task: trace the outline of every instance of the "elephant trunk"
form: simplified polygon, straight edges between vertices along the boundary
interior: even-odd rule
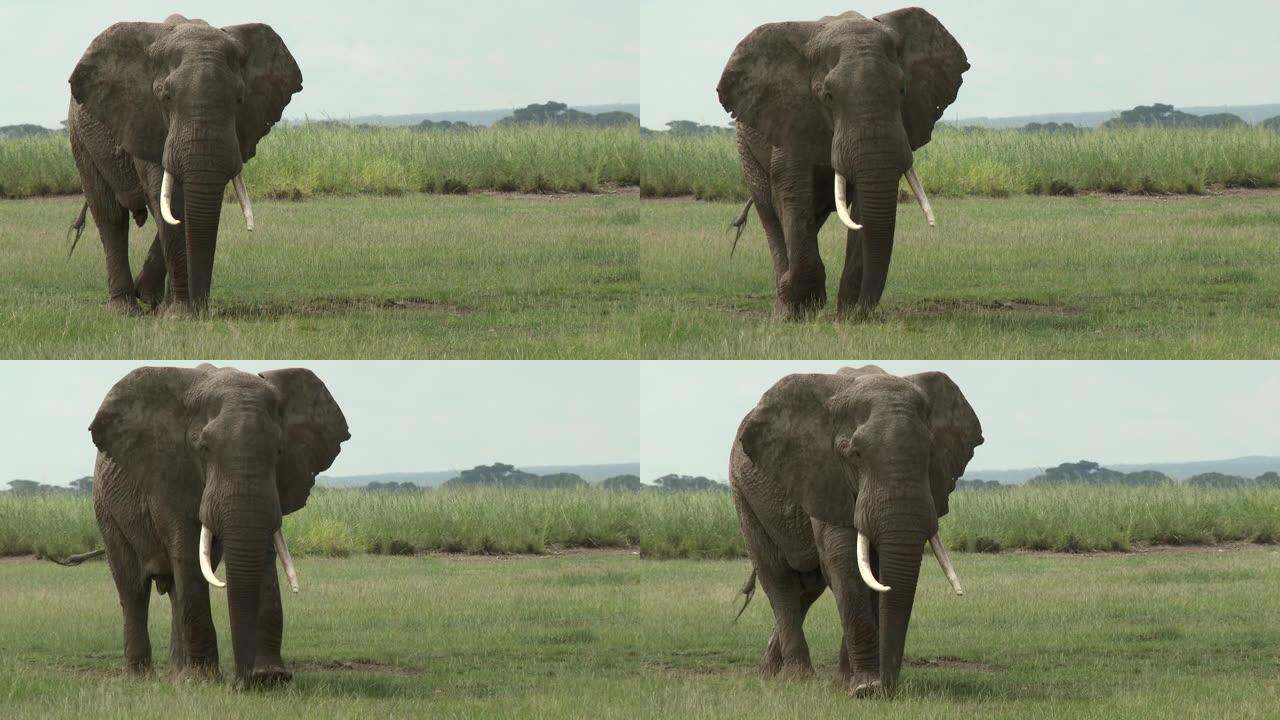
[[[864,247],[863,272],[859,304],[862,309],[869,310],[878,305],[886,285],[894,244],[896,225],[898,184],[902,171],[891,168],[874,168],[859,172],[856,179],[858,208],[858,218],[863,226]]]
[[[915,533],[881,535],[876,547],[879,560],[879,579],[891,588],[881,595],[879,601],[879,633],[881,684],[886,694],[894,691],[901,669],[907,632],[912,610],[926,536]]]
[[[262,583],[270,548],[270,530],[260,527],[243,526],[226,528],[222,534],[226,573],[228,607],[237,682],[245,685],[250,681],[259,645],[258,630]]]
[[[224,191],[228,180],[222,173],[187,173],[183,179],[186,254],[188,277],[180,280],[187,282],[187,288],[181,288],[179,278],[174,278],[174,294],[180,298],[184,289],[191,304],[200,310],[206,307],[211,287],[212,271]]]

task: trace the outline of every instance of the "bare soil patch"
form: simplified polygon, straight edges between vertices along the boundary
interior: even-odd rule
[[[1008,668],[996,664],[964,659],[951,656],[940,656],[933,658],[906,658],[905,663],[912,667],[935,668],[957,670],[968,670],[990,672],[1005,672]]]
[[[308,670],[350,672],[382,673],[403,676],[414,676],[423,673],[420,669],[406,666],[363,659],[355,659],[353,660],[305,660],[292,663],[295,670]]]
[[[1243,542],[1232,542],[1213,545],[1135,545],[1128,550],[1068,552],[1015,549],[1006,550],[998,554],[1019,554],[1053,558],[1080,559],[1114,557],[1118,555],[1151,554],[1201,554],[1239,552],[1270,552],[1280,554],[1280,545]]]
[[[638,547],[587,548],[583,547],[564,548],[552,547],[542,554],[522,553],[503,553],[481,554],[458,553],[436,551],[417,554],[417,556],[471,562],[482,562],[580,557],[640,557],[640,551]]]
[[[918,302],[903,307],[895,313],[905,317],[934,317],[959,313],[1000,313],[1066,317],[1080,314],[1080,309],[1046,303],[1030,299],[1020,299],[985,301],[952,299],[936,299]]]

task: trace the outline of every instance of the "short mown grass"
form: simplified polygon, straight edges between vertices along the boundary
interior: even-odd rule
[[[1083,192],[1158,194],[1200,194],[1212,187],[1280,187],[1280,132],[1259,128],[1209,130],[1137,128],[1091,131],[1078,134],[1031,133],[1011,130],[965,131],[939,130],[931,143],[916,153],[916,166],[929,195],[939,197],[978,196],[1001,197],[1022,194],[1070,195]],[[648,197],[692,196],[709,200],[744,200],[747,196],[733,134],[703,136],[657,136],[643,140],[641,191]]]
[[[302,202],[262,199],[255,203],[257,230],[247,233],[234,201],[223,207],[208,318],[127,317],[108,310],[103,249],[91,222],[73,255],[68,257],[67,229],[81,207],[79,197],[0,201],[0,319],[0,357],[72,359],[173,358],[268,359],[566,358],[581,359],[635,357],[638,345],[634,319],[639,278],[636,233],[640,220],[637,196],[633,192],[602,195],[543,196],[478,194],[455,196],[412,194],[399,197],[319,197]],[[130,232],[133,271],[139,270],[156,230],[150,222]]]
[[[841,632],[830,592],[811,608],[805,630],[817,675],[812,680],[762,682],[755,671],[774,619],[762,592],[736,623],[737,592],[750,570],[746,560],[652,562],[620,554],[491,560],[430,557],[298,558],[302,593],[284,597],[284,657],[295,673],[291,685],[271,691],[235,692],[225,682],[171,681],[164,675],[170,624],[167,598],[153,597],[150,621],[157,676],[143,681],[123,678],[120,608],[104,562],[67,569],[31,559],[0,560],[0,714],[4,718],[285,717],[305,709],[306,717],[575,718],[939,718],[1270,718],[1280,695],[1280,593],[1274,592],[1278,553],[1270,548],[1072,558],[1025,554],[955,556],[967,595],[956,598],[932,562],[924,566],[914,607],[897,698],[854,700],[832,682]],[[224,593],[211,594],[225,672],[231,670]]]
[[[292,550],[299,555],[401,554],[456,552],[475,554],[544,553],[556,548],[638,547],[646,558],[739,558],[747,555],[730,494],[724,492],[646,493],[611,492],[596,488],[545,490],[475,488],[396,493],[319,489],[304,509],[286,518],[284,528]],[[955,493],[940,530],[949,546],[959,551],[998,552],[1002,550],[1125,551],[1148,545],[1208,545],[1237,542],[1267,544],[1280,543],[1280,489],[1219,490],[1174,486],[1148,488],[1052,486]],[[68,494],[29,496],[0,493],[0,555],[35,554],[61,556],[101,545],[89,496]]]
[[[636,186],[639,182],[640,140],[635,127],[585,128],[547,126],[498,128],[465,132],[417,131],[404,128],[362,129],[313,125],[275,128],[259,145],[256,157],[244,166],[244,179],[252,197],[299,199],[322,195],[437,193],[464,193],[474,190],[537,192],[596,192],[614,186]],[[80,184],[66,135],[55,134],[0,142],[0,199],[80,193]]]
[[[671,359],[824,359],[848,357],[938,359],[1262,359],[1280,357],[1280,261],[1275,232],[1280,225],[1280,192],[1242,191],[1207,197],[1137,198],[1131,196],[943,198],[934,203],[939,226],[928,228],[915,204],[900,205],[893,260],[882,305],[868,322],[842,321],[835,316],[840,276],[845,263],[846,231],[832,218],[819,236],[828,290],[828,307],[805,322],[784,322],[774,318],[775,278],[764,233],[754,211],[731,259],[732,222],[742,205],[685,199],[646,200],[640,229],[641,337],[645,357]]]

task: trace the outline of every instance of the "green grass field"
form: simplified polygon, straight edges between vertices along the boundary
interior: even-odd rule
[[[296,673],[292,685],[273,692],[238,692],[219,682],[170,683],[163,674],[168,634],[168,601],[157,597],[152,604],[152,639],[160,676],[142,681],[121,678],[119,609],[105,563],[63,568],[30,559],[0,561],[0,714],[7,718],[292,716],[304,707],[308,717],[597,718],[845,717],[865,713],[905,718],[1065,718],[1270,717],[1280,698],[1280,627],[1270,620],[1280,614],[1280,594],[1273,592],[1277,551],[1244,549],[1071,558],[1040,555],[962,555],[955,560],[968,594],[954,598],[937,569],[927,565],[916,601],[900,692],[894,700],[852,700],[831,683],[840,631],[829,593],[815,605],[805,626],[818,676],[790,683],[758,680],[755,668],[769,633],[772,617],[762,593],[737,624],[732,622],[735,593],[750,569],[745,561],[646,561],[622,553],[497,560],[366,557],[298,560],[303,593],[285,598],[285,657]],[[221,635],[224,672],[229,669],[225,606],[216,594],[214,614]]]
[[[937,131],[932,142],[916,153],[916,166],[930,197],[984,196],[1001,197],[1022,194],[1070,194],[1089,191],[1116,193],[1203,193],[1211,187],[1280,187],[1280,132],[1258,128],[1224,130],[1152,129],[1091,131],[1076,135],[998,131],[974,132]],[[732,133],[712,136],[660,137],[643,140],[641,190],[648,197],[692,196],[710,200],[743,200],[747,197]]]
[[[245,165],[244,175],[251,197],[300,199],[317,195],[436,193],[464,193],[470,190],[541,192],[596,192],[611,186],[639,185],[640,145],[636,128],[513,127],[471,132],[419,132],[406,129],[362,130],[309,125],[274,129],[260,144],[256,158]],[[80,184],[66,135],[50,135],[0,142],[0,199],[46,195],[79,194]]]
[[[0,314],[6,330],[0,336],[0,356],[12,358],[254,358],[634,358],[638,344],[634,319],[638,282],[636,231],[641,217],[634,193],[590,196],[434,195],[413,194],[400,197],[322,197],[302,202],[260,200],[255,205],[259,229],[248,234],[235,204],[224,206],[208,319],[179,320],[115,315],[106,309],[107,292],[101,244],[91,223],[73,256],[67,258],[67,229],[81,207],[79,197],[0,202],[0,234],[6,248],[0,259]],[[155,233],[150,221],[131,235],[132,264],[136,273]]]
[[[846,237],[836,221],[828,222],[820,238],[828,283],[828,308],[807,322],[787,323],[773,319],[774,279],[763,231],[754,212],[732,260],[730,223],[741,209],[740,204],[646,199],[640,231],[641,333],[644,356],[655,358],[765,359],[769,358],[1126,359],[1263,359],[1280,357],[1280,273],[1274,229],[1280,226],[1280,194],[1266,191],[1180,199],[1081,197],[944,198],[935,203],[939,227],[928,229],[915,205],[901,205],[893,263],[883,303],[876,318],[860,324],[835,320],[835,305]]]
[[[373,493],[356,490],[323,490],[315,492],[305,509],[286,518],[284,529],[293,553],[304,556],[341,556],[364,553],[407,554],[438,551],[477,553],[542,553],[561,548],[637,547],[645,558],[745,558],[746,551],[730,495],[722,492],[664,493],[628,493],[589,488],[566,490],[478,489],[403,493]],[[1226,543],[1280,543],[1280,489],[1222,490],[1172,486],[1150,488],[1051,486],[991,491],[963,491],[952,495],[952,512],[941,521],[941,533],[949,546],[960,551],[998,552],[1003,550],[1124,551],[1152,545],[1212,545]],[[63,556],[102,545],[88,495],[24,496],[0,492],[0,556],[36,554]]]

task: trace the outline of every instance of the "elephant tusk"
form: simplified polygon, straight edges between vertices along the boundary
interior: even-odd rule
[[[938,533],[936,533],[929,539],[929,545],[934,555],[941,567],[956,595],[963,596],[964,592],[945,546],[942,542]]]
[[[856,549],[857,563],[860,575],[865,584],[874,591],[881,593],[889,591],[890,587],[880,584],[873,575],[870,565],[870,540],[863,532],[858,532]]]
[[[218,588],[226,588],[226,583],[218,579],[213,570],[211,561],[213,536],[208,527],[202,524],[199,542],[199,560],[201,572],[208,583],[212,586]]]
[[[849,203],[847,199],[847,181],[841,173],[835,172],[835,178],[834,191],[836,208],[840,219],[845,226],[852,230],[861,230],[862,226],[856,223],[851,216],[849,212]]]
[[[923,212],[930,227],[936,227],[936,220],[931,205],[925,192],[922,184],[913,166],[907,170],[906,175],[907,180]]]
[[[166,169],[163,176],[160,197],[160,210],[162,218],[166,223],[173,225],[179,225],[180,221],[173,216],[171,208],[174,178],[172,174]]]
[[[297,574],[283,534],[282,529],[275,531],[273,537],[273,541],[276,552],[284,568],[292,592],[299,593],[299,587]]]
[[[233,179],[233,185],[249,232],[253,231],[255,226],[252,206],[241,174],[237,174]]]

